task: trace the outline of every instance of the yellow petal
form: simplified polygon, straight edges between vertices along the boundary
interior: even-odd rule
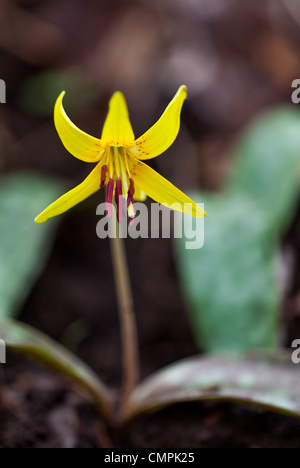
[[[187,88],[183,85],[178,90],[176,94],[158,121],[143,135],[135,141],[136,149],[140,153],[137,157],[142,160],[150,159],[159,155],[168,149],[172,144],[176,138],[180,127],[180,116],[183,103],[187,95]]]
[[[54,114],[54,121],[56,129],[61,140],[66,149],[74,156],[79,159],[86,162],[96,162],[100,159],[103,148],[100,139],[95,138],[82,131],[70,120],[65,111],[62,103],[65,92],[63,91],[58,98],[55,105]]]
[[[174,210],[186,213],[198,218],[206,216],[205,212],[194,202],[191,199],[158,173],[148,166],[140,161],[135,161],[131,159],[129,162],[131,175],[134,181],[138,184],[139,188],[155,201]]]
[[[135,188],[134,197],[133,196],[134,200],[135,200],[139,202],[143,202],[147,199],[147,195],[135,184]]]
[[[36,217],[35,222],[38,223],[42,223],[53,217],[61,214],[65,212],[74,206],[81,202],[100,189],[101,168],[101,164],[98,164],[85,180],[81,184],[77,186],[73,189],[65,194],[49,206],[40,214]]]
[[[101,138],[103,145],[129,145],[133,144],[135,138],[130,121],[129,116],[127,105],[124,96],[121,92],[115,92],[110,100],[109,105],[109,110],[104,124]]]

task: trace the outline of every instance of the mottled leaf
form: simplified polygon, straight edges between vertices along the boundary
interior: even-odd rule
[[[201,400],[212,400],[231,401],[254,405],[300,417],[300,367],[291,363],[291,357],[284,353],[279,355],[258,354],[246,356],[231,355],[225,356],[197,357],[189,358],[169,366],[153,375],[137,387],[131,399],[131,405],[128,417],[131,418],[143,412],[152,411],[177,403]]]
[[[187,236],[176,241],[176,250],[179,266],[178,271],[197,343],[200,349],[209,351],[270,348],[276,345],[278,337],[278,319],[281,297],[279,267],[280,239],[294,214],[299,193],[300,153],[300,114],[294,110],[284,108],[270,113],[261,118],[244,133],[237,145],[232,173],[222,192],[216,195],[199,193],[192,194],[192,198],[199,202],[204,202],[207,215],[205,219],[205,240],[203,248],[199,250],[186,250]]]
[[[234,151],[234,163],[231,174],[225,186],[224,196],[227,191],[237,194],[249,196],[253,202],[257,202],[266,219],[266,223],[271,224],[280,234],[286,227],[294,213],[299,194],[300,148],[300,114],[296,108],[291,106],[270,112],[257,119],[242,135],[238,142]]]
[[[177,246],[178,271],[196,341],[200,349],[211,351],[266,348],[275,346],[277,340],[280,297],[278,276],[276,240],[266,228],[263,215],[258,206],[245,197],[239,196],[201,196],[193,194],[194,199],[205,203],[205,209],[208,214],[205,220],[205,238],[204,247],[199,250],[185,250],[185,239],[178,239]]]

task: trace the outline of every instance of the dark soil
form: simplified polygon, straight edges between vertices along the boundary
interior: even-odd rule
[[[181,405],[141,417],[119,431],[107,431],[95,409],[78,390],[73,388],[62,379],[40,367],[24,361],[14,361],[10,356],[10,363],[5,372],[5,386],[2,392],[0,416],[1,420],[0,448],[97,448],[101,447],[138,448],[279,448],[299,448],[299,439],[300,421],[290,417],[230,404],[195,403]]]

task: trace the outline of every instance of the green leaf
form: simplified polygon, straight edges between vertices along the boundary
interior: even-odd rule
[[[25,108],[34,113],[43,116],[52,116],[55,101],[63,90],[67,90],[66,98],[67,108],[78,110],[94,103],[97,98],[97,85],[91,78],[84,74],[61,71],[43,71],[30,76],[22,87],[19,97],[20,102]]]
[[[199,348],[211,351],[266,348],[275,346],[277,340],[278,318],[280,299],[277,270],[276,241],[266,229],[263,213],[247,198],[232,196],[225,199],[221,196],[204,196],[205,208],[208,215],[205,221],[205,246],[199,250],[185,250],[184,239],[177,242],[177,254],[179,265],[179,275],[188,306],[192,327]],[[192,197],[197,200],[199,194]]]
[[[74,355],[57,343],[45,335],[31,327],[16,321],[10,320],[0,320],[0,338],[5,341],[7,348],[15,352],[21,352],[47,365],[52,367],[78,383],[92,394],[96,403],[104,416],[108,418],[112,413],[112,405],[109,393],[104,385],[90,368]]]
[[[233,169],[225,188],[225,194],[227,190],[235,194],[241,194],[249,196],[253,202],[257,202],[266,217],[266,223],[271,223],[281,234],[293,216],[299,193],[300,147],[300,113],[295,107],[285,107],[275,111],[269,112],[258,119],[244,132],[239,141],[234,152],[234,161]]]
[[[204,358],[196,356],[168,366],[150,377],[136,388],[131,398],[130,407],[128,418],[134,417],[141,413],[157,410],[170,405],[183,402],[202,400],[212,400],[231,401],[254,405],[289,414],[295,416],[300,416],[300,376],[299,367],[291,363],[291,357],[284,353],[276,355],[258,353],[251,355],[212,356]]]
[[[261,118],[245,132],[237,146],[235,162],[231,176],[223,191],[218,196],[198,193],[191,195],[196,201],[205,203],[205,240],[203,248],[199,250],[186,250],[186,240],[191,233],[176,242],[176,250],[179,267],[179,274],[193,329],[199,348],[208,351],[257,349],[274,347],[277,341],[280,300],[279,267],[280,238],[295,212],[296,201],[299,193],[300,153],[300,114],[292,110],[280,109]]]
[[[17,314],[19,309],[44,265],[53,240],[56,225],[56,221],[39,225],[34,222],[34,217],[61,193],[62,187],[58,182],[33,174],[13,174],[0,177],[0,303],[0,318],[10,317]]]

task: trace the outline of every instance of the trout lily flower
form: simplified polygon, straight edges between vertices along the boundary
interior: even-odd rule
[[[144,134],[136,140],[133,132],[125,99],[121,92],[114,93],[109,103],[109,109],[100,139],[93,137],[79,129],[68,117],[63,106],[64,90],[60,95],[55,103],[54,116],[55,126],[61,140],[66,149],[75,157],[85,162],[97,164],[86,179],[79,185],[65,194],[52,204],[36,217],[35,222],[42,223],[53,217],[63,213],[106,186],[106,214],[109,218],[112,214],[111,205],[114,196],[117,204],[117,213],[119,221],[122,213],[121,199],[127,207],[130,219],[134,217],[134,200],[144,201],[147,195],[155,201],[178,211],[188,213],[195,217],[202,217],[206,214],[195,202],[142,161],[154,158],[168,149],[177,137],[180,125],[180,117],[182,106],[187,94],[186,86],[181,86],[172,100],[158,121]]]

